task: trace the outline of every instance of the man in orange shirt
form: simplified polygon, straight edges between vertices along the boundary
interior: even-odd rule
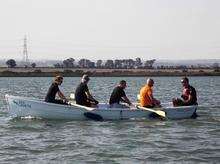
[[[152,90],[154,83],[153,79],[147,79],[147,84],[143,87],[141,88],[140,93],[140,106],[150,108],[152,108],[156,106],[160,106],[160,101],[154,98],[153,95],[153,88]]]

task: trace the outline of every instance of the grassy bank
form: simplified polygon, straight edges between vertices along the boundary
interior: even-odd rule
[[[121,76],[119,77],[132,76],[220,76],[220,71],[215,70],[211,69],[190,69],[186,70],[176,69],[91,69],[69,68],[52,68],[48,67],[40,68],[2,68],[4,67],[0,68],[0,77],[49,77],[57,75],[62,75],[66,77],[76,77],[81,76],[85,73],[91,75],[89,76],[108,77],[114,77]]]

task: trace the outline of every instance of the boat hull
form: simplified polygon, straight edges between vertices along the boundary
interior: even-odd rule
[[[169,107],[163,108],[163,111],[165,111],[166,115],[167,118],[170,119],[182,119],[191,118],[194,114],[195,113],[196,113],[197,106],[196,105],[194,106],[189,106],[173,107]]]
[[[128,108],[127,109],[117,108],[108,108],[107,104],[103,105],[98,108],[93,109],[89,110],[87,108],[89,107],[80,107],[78,104],[77,106],[71,105],[63,105],[51,103],[44,102],[41,100],[26,98],[25,97],[13,96],[6,95],[6,100],[8,104],[8,110],[9,114],[13,117],[24,117],[29,116],[42,118],[47,119],[63,119],[78,120],[82,120],[87,119],[84,114],[84,113],[88,112],[97,114],[101,116],[104,120],[117,120],[122,119],[143,118],[148,118],[148,117],[151,112],[140,110],[132,110]]]
[[[51,119],[74,119],[79,120],[84,119],[83,113],[85,112],[80,108],[78,107],[73,108],[71,107],[72,106],[49,103],[33,99],[26,98],[22,97],[12,96],[7,96],[6,94],[6,100],[8,103],[8,108],[9,114],[13,117],[23,117],[30,116],[42,118]]]
[[[105,120],[111,120],[134,119],[142,119],[142,118],[146,119],[150,118],[152,112],[135,108],[132,109],[128,108],[110,108],[108,104],[100,104],[98,108],[93,108],[85,107],[78,105],[64,105],[49,103],[43,101],[38,99],[32,99],[23,97],[6,95],[5,97],[8,104],[8,108],[9,114],[13,117],[24,117],[29,116],[46,119],[58,119],[79,120],[83,120],[88,119],[84,114],[88,112],[96,114],[100,116]],[[190,118],[196,110],[196,106],[180,107],[168,107],[170,106],[159,109],[165,111],[167,119],[175,119]]]

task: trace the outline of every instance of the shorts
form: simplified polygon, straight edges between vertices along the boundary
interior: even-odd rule
[[[83,102],[77,102],[75,103],[83,106],[91,107],[92,105],[90,101],[87,101]]]
[[[115,103],[111,104],[110,103],[110,108],[128,108],[126,105]]]

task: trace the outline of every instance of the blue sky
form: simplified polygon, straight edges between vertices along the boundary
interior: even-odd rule
[[[219,8],[220,4],[220,0],[0,0],[0,18],[1,22],[0,35],[0,59],[5,59],[9,58],[22,59],[22,47],[24,35],[27,35],[28,41],[29,59],[64,59],[70,57],[77,59],[81,58],[100,59],[113,59],[134,58],[138,56],[144,59],[172,59],[176,60],[191,59],[220,59],[220,12]]]

